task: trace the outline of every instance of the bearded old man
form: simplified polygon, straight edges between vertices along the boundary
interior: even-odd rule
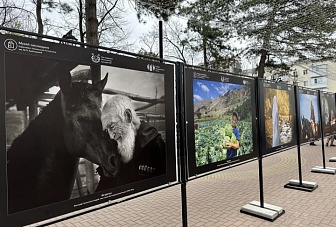
[[[140,120],[135,111],[130,98],[122,95],[113,95],[105,104],[102,111],[102,119],[103,129],[108,132],[110,139],[117,141],[119,156],[120,154],[119,171],[115,177],[105,177],[100,166],[97,170],[100,176],[100,180],[96,191],[100,191],[111,188],[131,183],[164,174],[166,173],[166,162],[165,143],[161,136],[155,128],[147,123]]]

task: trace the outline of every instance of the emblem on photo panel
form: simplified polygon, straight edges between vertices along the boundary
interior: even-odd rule
[[[4,41],[4,45],[7,50],[13,51],[17,49],[17,45],[18,46],[16,41],[12,39],[7,39]]]
[[[92,53],[91,60],[95,63],[99,63],[101,58],[100,59],[100,55],[99,54],[95,55],[96,54]]]
[[[221,76],[221,82],[228,82],[229,80],[229,78],[225,78],[224,76]]]
[[[147,69],[151,72],[155,72],[164,71],[164,69],[161,69],[160,66],[157,66],[152,64],[148,64],[147,67]]]
[[[193,76],[194,78],[198,78],[202,79],[209,78],[207,75],[207,74],[197,72],[193,72]]]

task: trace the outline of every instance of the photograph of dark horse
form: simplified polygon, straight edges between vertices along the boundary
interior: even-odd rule
[[[8,213],[10,214],[47,205],[69,199],[74,185],[76,173],[78,166],[79,158],[84,158],[102,167],[104,175],[109,176],[113,176],[118,172],[117,143],[110,139],[107,133],[103,131],[101,120],[101,95],[107,81],[107,76],[102,80],[93,85],[83,82],[72,82],[70,73],[67,75],[59,77],[59,82],[60,90],[55,97],[41,112],[35,119],[31,121],[23,133],[14,140],[7,152]]]

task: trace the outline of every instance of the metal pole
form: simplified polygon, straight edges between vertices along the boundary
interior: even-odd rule
[[[300,144],[300,138],[301,134],[300,125],[300,118],[298,110],[299,107],[298,102],[299,104],[298,100],[299,96],[298,95],[298,88],[296,85],[294,88],[295,111],[296,119],[297,119],[296,126],[297,136],[297,146],[298,160],[299,178],[299,184],[302,185],[302,170],[301,161]]]
[[[262,151],[261,153],[259,149],[258,168],[259,166],[259,181],[260,197],[260,207],[263,208],[264,208],[264,202],[263,185],[263,179],[262,162]]]
[[[177,116],[179,127],[177,127],[178,135],[177,137],[178,141],[178,148],[179,156],[180,164],[179,162],[180,170],[181,189],[182,215],[182,226],[187,227],[187,195],[186,186],[188,177],[187,168],[186,140],[185,135],[186,135],[185,122],[185,112],[184,105],[185,107],[184,96],[184,81],[183,73],[184,67],[182,63],[177,63],[176,66],[177,71],[176,75],[177,79],[176,86],[178,91],[177,96]]]
[[[297,146],[298,157],[298,161],[299,177],[299,184],[302,185],[302,171],[301,160],[300,145],[299,143]]]
[[[259,133],[258,142],[259,154],[258,159],[259,181],[260,199],[260,207],[263,208],[264,208],[264,203],[263,184],[263,179],[262,160],[263,152],[262,139]],[[260,118],[263,117],[260,113],[260,102],[259,98],[260,96],[259,81],[262,81],[257,78],[254,80],[256,81],[255,86],[256,93],[259,95],[257,95],[256,106],[256,111],[258,122],[258,127],[260,130],[261,126],[261,122]]]
[[[159,24],[159,56],[162,60],[163,58],[163,23],[160,19]]]
[[[182,207],[182,225],[183,227],[187,227],[188,226],[187,215],[187,203],[186,186],[186,182],[182,182],[181,187],[181,191]]]
[[[327,168],[326,167],[325,156],[324,139],[324,136],[322,124],[322,113],[320,99],[321,101],[320,97],[321,98],[320,90],[318,90],[318,100],[319,116],[319,122],[321,135],[322,149],[323,169]]]

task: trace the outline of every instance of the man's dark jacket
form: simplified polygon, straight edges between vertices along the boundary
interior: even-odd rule
[[[97,169],[100,176],[100,180],[96,191],[100,191],[111,188],[135,182],[153,177],[167,173],[166,172],[166,162],[165,143],[161,136],[156,129],[152,126],[145,122],[141,121],[141,124],[136,136],[134,151],[133,157],[131,161],[127,163],[121,163],[119,171],[115,177],[105,177],[102,173],[101,167]]]

